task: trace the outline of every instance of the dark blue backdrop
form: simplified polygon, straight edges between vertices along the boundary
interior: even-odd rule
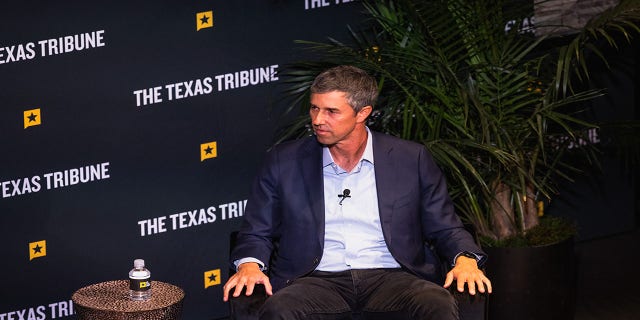
[[[277,73],[289,62],[305,57],[294,43],[294,39],[323,40],[328,36],[347,38],[347,24],[361,23],[361,3],[349,1],[253,1],[241,0],[155,1],[20,1],[1,5],[0,20],[0,239],[3,272],[0,299],[0,319],[65,319],[73,310],[69,300],[74,290],[93,283],[126,278],[135,258],[145,259],[154,279],[178,285],[185,290],[184,319],[211,319],[227,316],[228,308],[222,301],[222,284],[227,279],[228,234],[238,226],[251,179],[272,140],[278,120],[269,110],[277,106],[282,85]],[[85,173],[93,169],[92,180]]]

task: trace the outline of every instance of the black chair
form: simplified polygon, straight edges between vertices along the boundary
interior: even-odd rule
[[[267,298],[267,296],[264,285],[259,284],[255,286],[253,294],[246,297],[244,289],[239,297],[229,297],[230,320],[257,320],[259,309]],[[488,295],[479,293],[475,295],[471,295],[466,292],[458,292],[455,281],[449,288],[458,305],[460,320],[483,320],[488,319]],[[230,233],[230,252],[236,244],[237,231]],[[448,264],[442,262],[443,270],[448,270]],[[356,320],[360,318],[358,314],[354,314],[352,319]],[[236,271],[232,269],[229,272],[230,277]],[[446,272],[442,272],[443,280]]]

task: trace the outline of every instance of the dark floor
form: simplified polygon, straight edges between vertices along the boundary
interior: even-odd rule
[[[575,320],[635,320],[640,319],[640,229],[636,228],[637,230],[603,238],[576,243],[576,251],[579,259],[578,270],[578,281]]]

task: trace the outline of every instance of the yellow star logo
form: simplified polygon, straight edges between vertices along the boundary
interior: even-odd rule
[[[213,286],[221,284],[221,273],[220,269],[213,269],[215,270],[205,271],[204,274],[204,287],[205,289],[211,286]]]
[[[201,152],[201,161],[203,161],[207,159],[216,158],[217,156],[217,143],[218,142],[214,141],[213,142],[203,143],[200,148]]]
[[[196,27],[197,31],[198,31],[204,28],[212,28],[213,26],[213,11],[209,11],[205,12],[201,12],[196,14]]]
[[[32,259],[46,256],[46,240],[40,240],[42,241],[38,241],[29,243],[29,255],[30,259],[28,260],[34,260]]]
[[[24,128],[26,129],[27,127],[39,125],[41,124],[41,112],[40,107],[36,109],[28,110],[24,111]]]

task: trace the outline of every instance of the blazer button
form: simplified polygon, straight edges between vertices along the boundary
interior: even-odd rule
[[[314,264],[318,264],[319,262],[319,258],[315,257],[317,258],[314,258],[313,263]]]
[[[288,279],[289,280],[286,280],[285,284],[287,285],[292,281]]]

